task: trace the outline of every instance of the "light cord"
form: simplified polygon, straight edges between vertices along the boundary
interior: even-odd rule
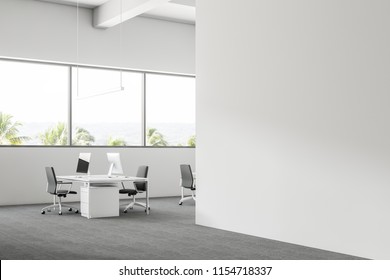
[[[76,26],[76,67],[78,68],[76,68],[77,84],[76,82],[77,97],[79,97],[79,0],[77,0],[77,9]]]
[[[122,8],[123,10],[122,4],[122,0],[120,0],[120,44],[119,57],[121,60],[122,56]],[[121,65],[122,65],[122,61],[120,61],[120,85],[121,91],[123,88],[123,73]]]

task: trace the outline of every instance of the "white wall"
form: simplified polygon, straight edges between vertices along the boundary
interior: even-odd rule
[[[295,1],[283,0],[212,1],[197,0],[196,54],[197,90],[197,148],[196,153],[198,196],[196,214],[197,224],[359,256],[380,259],[390,259],[390,109],[390,51],[390,1],[332,0],[327,1],[299,0]]]
[[[137,17],[122,24],[122,53],[120,49],[120,25],[109,29],[97,29],[92,27],[92,10],[80,8],[79,21],[79,58],[77,62],[77,11],[75,7],[37,1],[13,0],[0,0],[0,56],[43,60],[107,66],[125,67],[135,69],[191,74],[195,74],[195,29],[193,25],[183,24],[147,18]]]
[[[195,164],[195,149],[179,148],[121,148],[117,149],[101,148],[37,148],[12,148],[0,147],[0,205],[39,203],[52,201],[45,191],[45,181],[44,166],[54,166],[58,174],[74,174],[79,152],[92,152],[92,173],[106,173],[108,168],[105,156],[106,151],[120,151],[126,174],[135,174],[138,165],[145,164],[150,165],[151,196],[171,196],[180,194],[179,181],[179,164],[184,163]],[[119,51],[119,27],[104,30],[92,28],[92,12],[87,9],[80,9],[79,63],[96,65],[124,67],[135,69],[191,74],[195,73],[195,26],[145,18],[134,18],[123,25],[123,55]],[[0,57],[10,57],[48,61],[69,62],[76,62],[76,9],[73,7],[36,1],[10,0],[0,0]],[[77,195],[68,200],[79,200]]]

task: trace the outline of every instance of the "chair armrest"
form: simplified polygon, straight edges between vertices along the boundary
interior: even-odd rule
[[[58,184],[72,184],[72,182],[71,182],[57,181]]]
[[[69,188],[67,193],[69,194],[72,188],[73,184],[72,182],[67,182],[57,181],[58,185],[58,189],[61,189],[62,185],[69,185]]]

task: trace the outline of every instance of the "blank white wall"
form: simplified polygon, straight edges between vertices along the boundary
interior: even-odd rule
[[[299,0],[295,1],[281,0],[213,1],[197,0],[196,54],[197,88],[197,174],[198,196],[196,214],[197,224],[359,256],[378,259],[390,258],[390,123],[390,51],[390,1],[332,0],[327,1]]]
[[[195,26],[145,18],[135,18],[123,24],[123,53],[119,53],[119,27],[105,30],[92,28],[92,11],[80,8],[79,43],[79,62],[76,58],[76,11],[75,7],[46,3],[38,1],[10,0],[0,0],[0,57],[9,57],[73,63],[77,62],[85,64],[122,67],[137,69],[176,73],[195,74]],[[120,151],[126,174],[135,174],[138,165],[145,164],[150,165],[151,196],[169,196],[180,195],[179,180],[179,164],[186,163],[195,164],[195,149],[179,148],[121,148],[117,149],[101,148],[37,148],[10,148],[0,147],[0,205],[23,204],[48,202],[52,200],[45,191],[46,184],[44,170],[44,166],[54,166],[59,174],[74,174],[79,152],[92,152],[92,173],[104,173],[108,170],[105,152]],[[34,104],[24,104],[21,99],[21,106],[34,106]],[[68,200],[79,200],[77,195]]]

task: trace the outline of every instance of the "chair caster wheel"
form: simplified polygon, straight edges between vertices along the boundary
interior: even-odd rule
[[[79,213],[79,210],[76,210],[75,212],[76,214]]]
[[[68,211],[71,212],[72,210],[72,208],[69,208]]]
[[[179,205],[182,205],[182,202],[179,202]]]
[[[45,211],[41,211],[41,214],[45,214]]]
[[[125,213],[127,213],[127,210],[122,211]]]
[[[59,215],[62,215],[62,212],[59,212]]]

